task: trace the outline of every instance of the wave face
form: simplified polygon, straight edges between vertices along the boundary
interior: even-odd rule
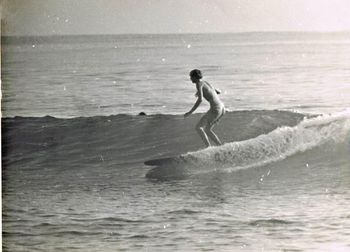
[[[137,164],[143,167],[142,163],[148,160],[176,156],[180,157],[173,162],[156,167],[147,173],[148,177],[156,178],[176,175],[176,171],[188,173],[200,173],[219,169],[227,171],[262,165],[284,159],[297,153],[301,152],[328,144],[339,146],[349,141],[349,112],[325,116],[307,116],[302,114],[283,111],[238,111],[227,113],[215,130],[219,137],[226,143],[222,146],[203,149],[203,143],[193,128],[202,115],[196,114],[185,120],[180,115],[163,115],[141,116],[121,115],[66,119],[59,119],[51,117],[22,117],[6,118],[2,119],[3,147],[2,151],[5,180],[6,172],[10,170],[15,171],[23,169],[37,170],[44,169],[94,169],[103,165],[116,169],[124,167],[128,164]]]
[[[350,110],[332,115],[324,115],[305,119],[295,126],[285,126],[279,127],[267,134],[263,134],[251,139],[227,143],[221,146],[216,147],[212,147],[202,150],[185,154],[173,159],[166,160],[148,173],[147,176],[151,178],[161,177],[167,174],[161,171],[163,170],[171,174],[172,170],[179,176],[191,174],[206,171],[230,171],[265,165],[269,163],[281,160],[298,153],[302,153],[308,150],[326,145],[330,145],[337,146],[349,143],[350,129]]]
[[[43,167],[59,169],[63,167],[89,167],[103,163],[112,166],[120,166],[126,163],[138,163],[142,164],[145,160],[163,157],[178,155],[203,148],[203,144],[193,128],[202,114],[196,114],[185,120],[181,115],[166,115],[134,116],[121,114],[112,116],[81,117],[70,119],[61,119],[50,117],[25,117],[3,118],[2,122],[3,144],[2,154],[5,167],[39,169]],[[215,130],[222,140],[226,142],[240,141],[256,137],[269,132],[283,125],[294,126],[303,119],[304,115],[296,113],[279,111],[237,111],[227,113]]]

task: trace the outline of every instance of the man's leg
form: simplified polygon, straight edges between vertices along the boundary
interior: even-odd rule
[[[210,143],[207,135],[204,129],[204,128],[207,123],[207,114],[205,114],[200,120],[196,126],[196,130],[197,132],[200,136],[203,142],[205,143],[206,147],[209,147],[210,145]]]
[[[209,147],[210,145],[210,143],[208,137],[203,128],[204,127],[199,127],[198,129],[196,126],[196,130],[197,132],[200,136],[204,143],[205,143],[206,147]]]
[[[217,144],[215,145],[222,145],[222,143],[215,133],[213,132],[213,128],[219,121],[223,116],[225,113],[225,108],[223,108],[220,114],[214,118],[211,122],[210,119],[207,125],[206,124],[205,131],[206,133],[209,137],[211,139]]]
[[[205,130],[206,133],[210,138],[211,139],[217,144],[215,145],[222,145],[222,143],[215,133],[212,130],[213,126],[209,126],[211,127],[206,127]]]

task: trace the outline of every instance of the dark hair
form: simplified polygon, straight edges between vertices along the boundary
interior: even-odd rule
[[[202,72],[200,70],[196,69],[192,70],[190,73],[190,77],[193,77],[197,79],[201,79],[203,76],[202,77]]]

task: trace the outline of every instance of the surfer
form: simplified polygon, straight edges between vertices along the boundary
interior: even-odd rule
[[[209,137],[217,145],[222,145],[221,141],[213,131],[213,127],[215,126],[225,113],[225,109],[224,105],[218,96],[221,92],[210,85],[208,82],[201,80],[203,76],[200,70],[195,69],[190,72],[190,76],[192,83],[196,84],[197,94],[196,92],[197,100],[194,105],[190,111],[184,114],[185,118],[192,114],[198,107],[202,101],[203,97],[210,103],[210,108],[204,116],[200,120],[196,126],[196,130],[208,148],[210,145]]]

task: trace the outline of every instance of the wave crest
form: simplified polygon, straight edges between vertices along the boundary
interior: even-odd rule
[[[206,149],[188,153],[176,158],[167,160],[167,162],[160,164],[149,173],[148,177],[155,175],[162,169],[167,172],[174,171],[181,176],[201,172],[210,171],[223,168],[227,171],[230,171],[266,165],[266,164],[282,160],[295,154],[328,144],[338,145],[340,144],[349,143],[350,131],[350,110],[332,115],[324,115],[312,118],[306,118],[297,125],[293,127],[286,126],[280,127],[267,134],[263,134],[255,138],[237,142],[227,143],[221,146],[215,147],[210,147]]]
[[[295,127],[281,127],[267,134],[261,135],[255,138],[239,142],[228,143],[218,147],[213,147],[203,150],[186,154],[182,157],[186,162],[208,166],[233,166],[236,168],[243,168],[253,166],[259,166],[271,162],[280,160],[297,153],[302,152],[327,143],[344,143],[349,137],[350,133],[350,112],[346,111],[335,115],[324,115],[309,119],[305,119]]]

